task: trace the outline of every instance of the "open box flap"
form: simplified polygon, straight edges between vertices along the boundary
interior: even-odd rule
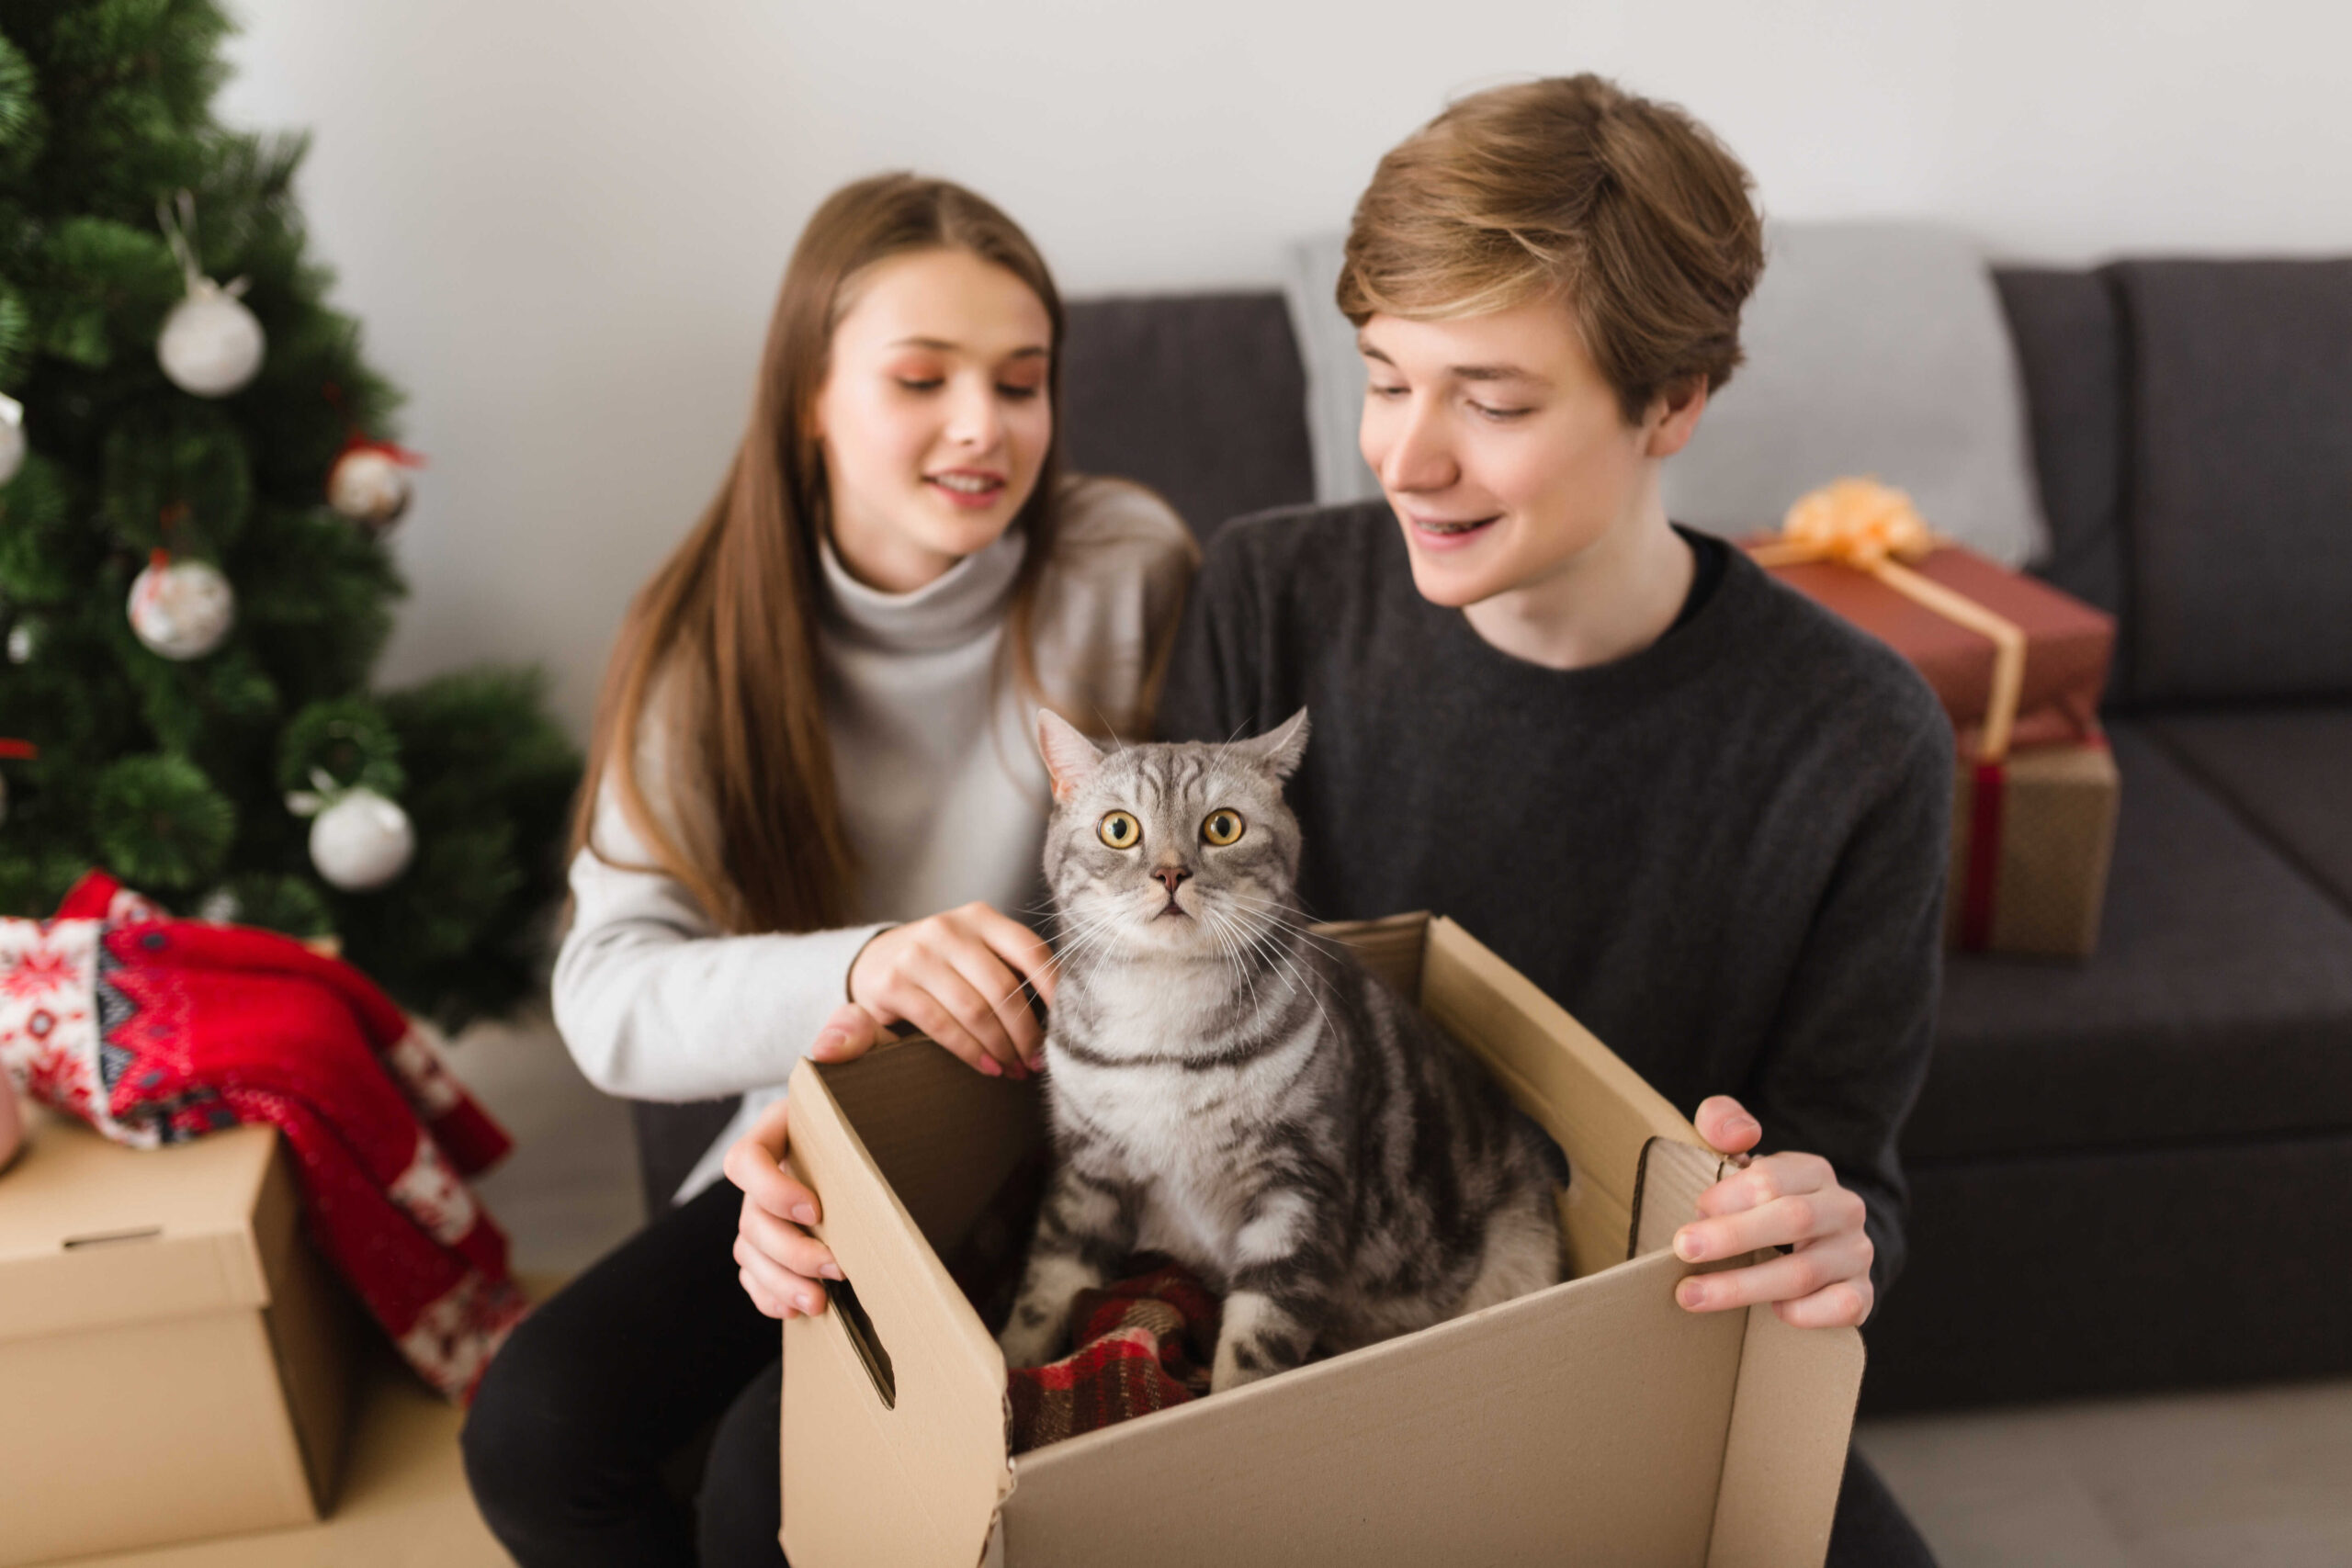
[[[804,1059],[790,1078],[790,1165],[822,1197],[824,1219],[813,1231],[831,1247],[853,1286],[817,1318],[789,1321],[783,1333],[793,1397],[786,1402],[783,1538],[787,1555],[810,1561],[970,1568],[982,1558],[997,1508],[1010,1485],[1002,1357],[854,1129],[823,1073]],[[927,1082],[952,1085],[951,1077],[871,1057],[865,1073],[900,1079],[892,1097],[912,1113]],[[876,1057],[921,1050],[947,1058],[927,1043],[882,1047]],[[828,1506],[795,1506],[802,1495],[824,1496]],[[958,1066],[954,1072],[978,1085],[989,1082]]]
[[[1748,1308],[1707,1562],[1708,1568],[1769,1568],[1824,1562],[1865,1360],[1861,1337],[1854,1329],[1797,1329],[1785,1325],[1769,1304]],[[1720,1154],[1675,1140],[1658,1137],[1643,1149],[1633,1248],[1637,1258],[1667,1249],[1676,1230],[1697,1216],[1695,1199],[1732,1168]]]
[[[1589,1273],[1624,1260],[1643,1149],[1656,1136],[1698,1145],[1698,1133],[1677,1110],[1562,1008],[1450,919],[1430,920],[1419,1001],[1426,1014],[1481,1058],[1514,1098],[1568,1152],[1573,1181],[1562,1211],[1575,1273]]]
[[[1706,1568],[1805,1568],[1824,1562],[1850,1440],[1852,1420],[1864,1370],[1864,1343],[1855,1328],[1791,1328],[1768,1306],[1750,1307]]]

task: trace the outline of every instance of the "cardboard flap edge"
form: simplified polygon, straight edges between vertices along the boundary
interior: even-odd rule
[[[1817,1568],[1825,1562],[1846,1464],[1866,1358],[1862,1337],[1853,1328],[1794,1328],[1782,1322],[1769,1304],[1749,1308],[1706,1564],[1713,1568]]]
[[[1004,1368],[1001,1351],[931,1248],[813,1063],[803,1058],[788,1079],[790,1140],[787,1159],[818,1195],[824,1218],[812,1231],[831,1248],[872,1315],[886,1345],[896,1344],[902,1378],[888,1423],[909,1438],[939,1437],[917,1423],[926,1404],[934,1422],[943,1404],[962,1407],[956,1422],[962,1442],[925,1444],[925,1461],[950,1464],[966,1473],[962,1483],[928,1489],[927,1507],[963,1509],[958,1497],[987,1500],[951,1529],[970,1547],[958,1564],[981,1561],[1004,1499],[1012,1489]],[[944,1373],[932,1388],[910,1392],[903,1375],[922,1376],[928,1369]],[[835,1232],[827,1221],[854,1210],[860,1223]],[[918,1304],[903,1313],[892,1309],[910,1300]]]

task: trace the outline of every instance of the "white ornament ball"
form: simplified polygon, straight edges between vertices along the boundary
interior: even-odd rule
[[[216,569],[201,560],[185,559],[151,562],[133,581],[128,606],[129,620],[140,641],[153,651],[175,660],[193,660],[211,653],[226,638],[235,621],[234,594],[226,578]]]
[[[38,650],[38,634],[34,623],[28,620],[19,622],[10,628],[6,640],[6,655],[9,662],[19,666],[30,661]]]
[[[11,481],[21,468],[27,449],[27,442],[22,423],[23,414],[22,405],[11,398],[0,394],[0,486]]]
[[[157,344],[158,357],[167,376],[184,390],[207,398],[226,397],[245,386],[259,370],[265,353],[265,333],[256,317],[243,302],[209,279],[199,278],[187,295],[168,315]]]
[[[329,503],[338,513],[375,529],[386,528],[398,520],[411,502],[411,484],[402,466],[384,451],[359,446],[340,456],[330,473],[327,490]]]
[[[346,891],[367,891],[383,886],[399,876],[409,865],[415,849],[415,834],[406,813],[394,802],[370,790],[359,787],[343,795],[318,813],[312,823],[308,847],[314,865],[329,883]]]

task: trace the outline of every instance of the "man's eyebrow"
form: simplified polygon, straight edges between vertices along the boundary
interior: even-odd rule
[[[1550,386],[1548,378],[1520,367],[1503,364],[1454,366],[1447,367],[1449,376],[1458,379],[1476,382],[1522,381],[1540,386]],[[1357,344],[1360,355],[1395,368],[1394,361],[1379,348],[1364,338],[1359,337]]]
[[[922,336],[912,336],[892,341],[888,347],[912,347],[934,352],[952,353],[960,351],[963,345],[944,340]],[[1016,349],[1005,357],[1012,359],[1049,357],[1049,350],[1042,345],[1031,344]]]
[[[1449,374],[1458,379],[1479,382],[1521,381],[1548,386],[1548,379],[1533,372],[1516,366],[1502,364],[1481,366],[1476,365],[1449,367]]]

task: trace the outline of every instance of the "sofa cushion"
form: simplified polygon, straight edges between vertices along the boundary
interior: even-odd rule
[[[1202,538],[1233,515],[1313,500],[1314,472],[1306,429],[1304,373],[1282,295],[1272,292],[1119,298],[1074,302],[1069,308],[1063,370],[1065,449],[1075,470],[1135,479],[1160,492]]]
[[[1772,223],[1766,233],[1768,265],[1740,320],[1746,360],[1709,405],[1690,445],[1660,470],[1668,514],[1694,526],[1733,536],[1780,524],[1790,505],[1809,491],[1845,475],[1871,475],[1909,491],[1932,526],[2011,567],[2041,554],[2045,541],[2032,468],[2017,353],[1991,277],[1977,248],[1958,231],[1917,222]]]
[[[1982,956],[1948,961],[1937,1042],[1927,1082],[1902,1144],[1917,1158],[2107,1148],[2244,1134],[2352,1129],[2352,918],[2272,851],[2143,733],[2126,724],[2113,732],[2122,797],[2099,951],[2079,966]]]
[[[2124,434],[2120,327],[2110,282],[2094,272],[2004,267],[1994,276],[2022,371],[2039,490],[2050,533],[2050,549],[2035,570],[2044,580],[2112,615],[2123,615],[2124,569],[2120,532],[2120,494]]]
[[[2131,607],[2134,697],[2155,701],[2352,694],[2352,637],[2345,633],[2345,606],[2352,602],[2352,260],[2235,262],[2179,261],[2120,264],[2109,270],[2121,290],[2132,365]]]
[[[2284,855],[2352,911],[2352,705],[2334,705],[2310,708],[2258,709],[2211,715],[2168,716],[2149,727],[2188,769],[2231,803],[2249,824]]]

